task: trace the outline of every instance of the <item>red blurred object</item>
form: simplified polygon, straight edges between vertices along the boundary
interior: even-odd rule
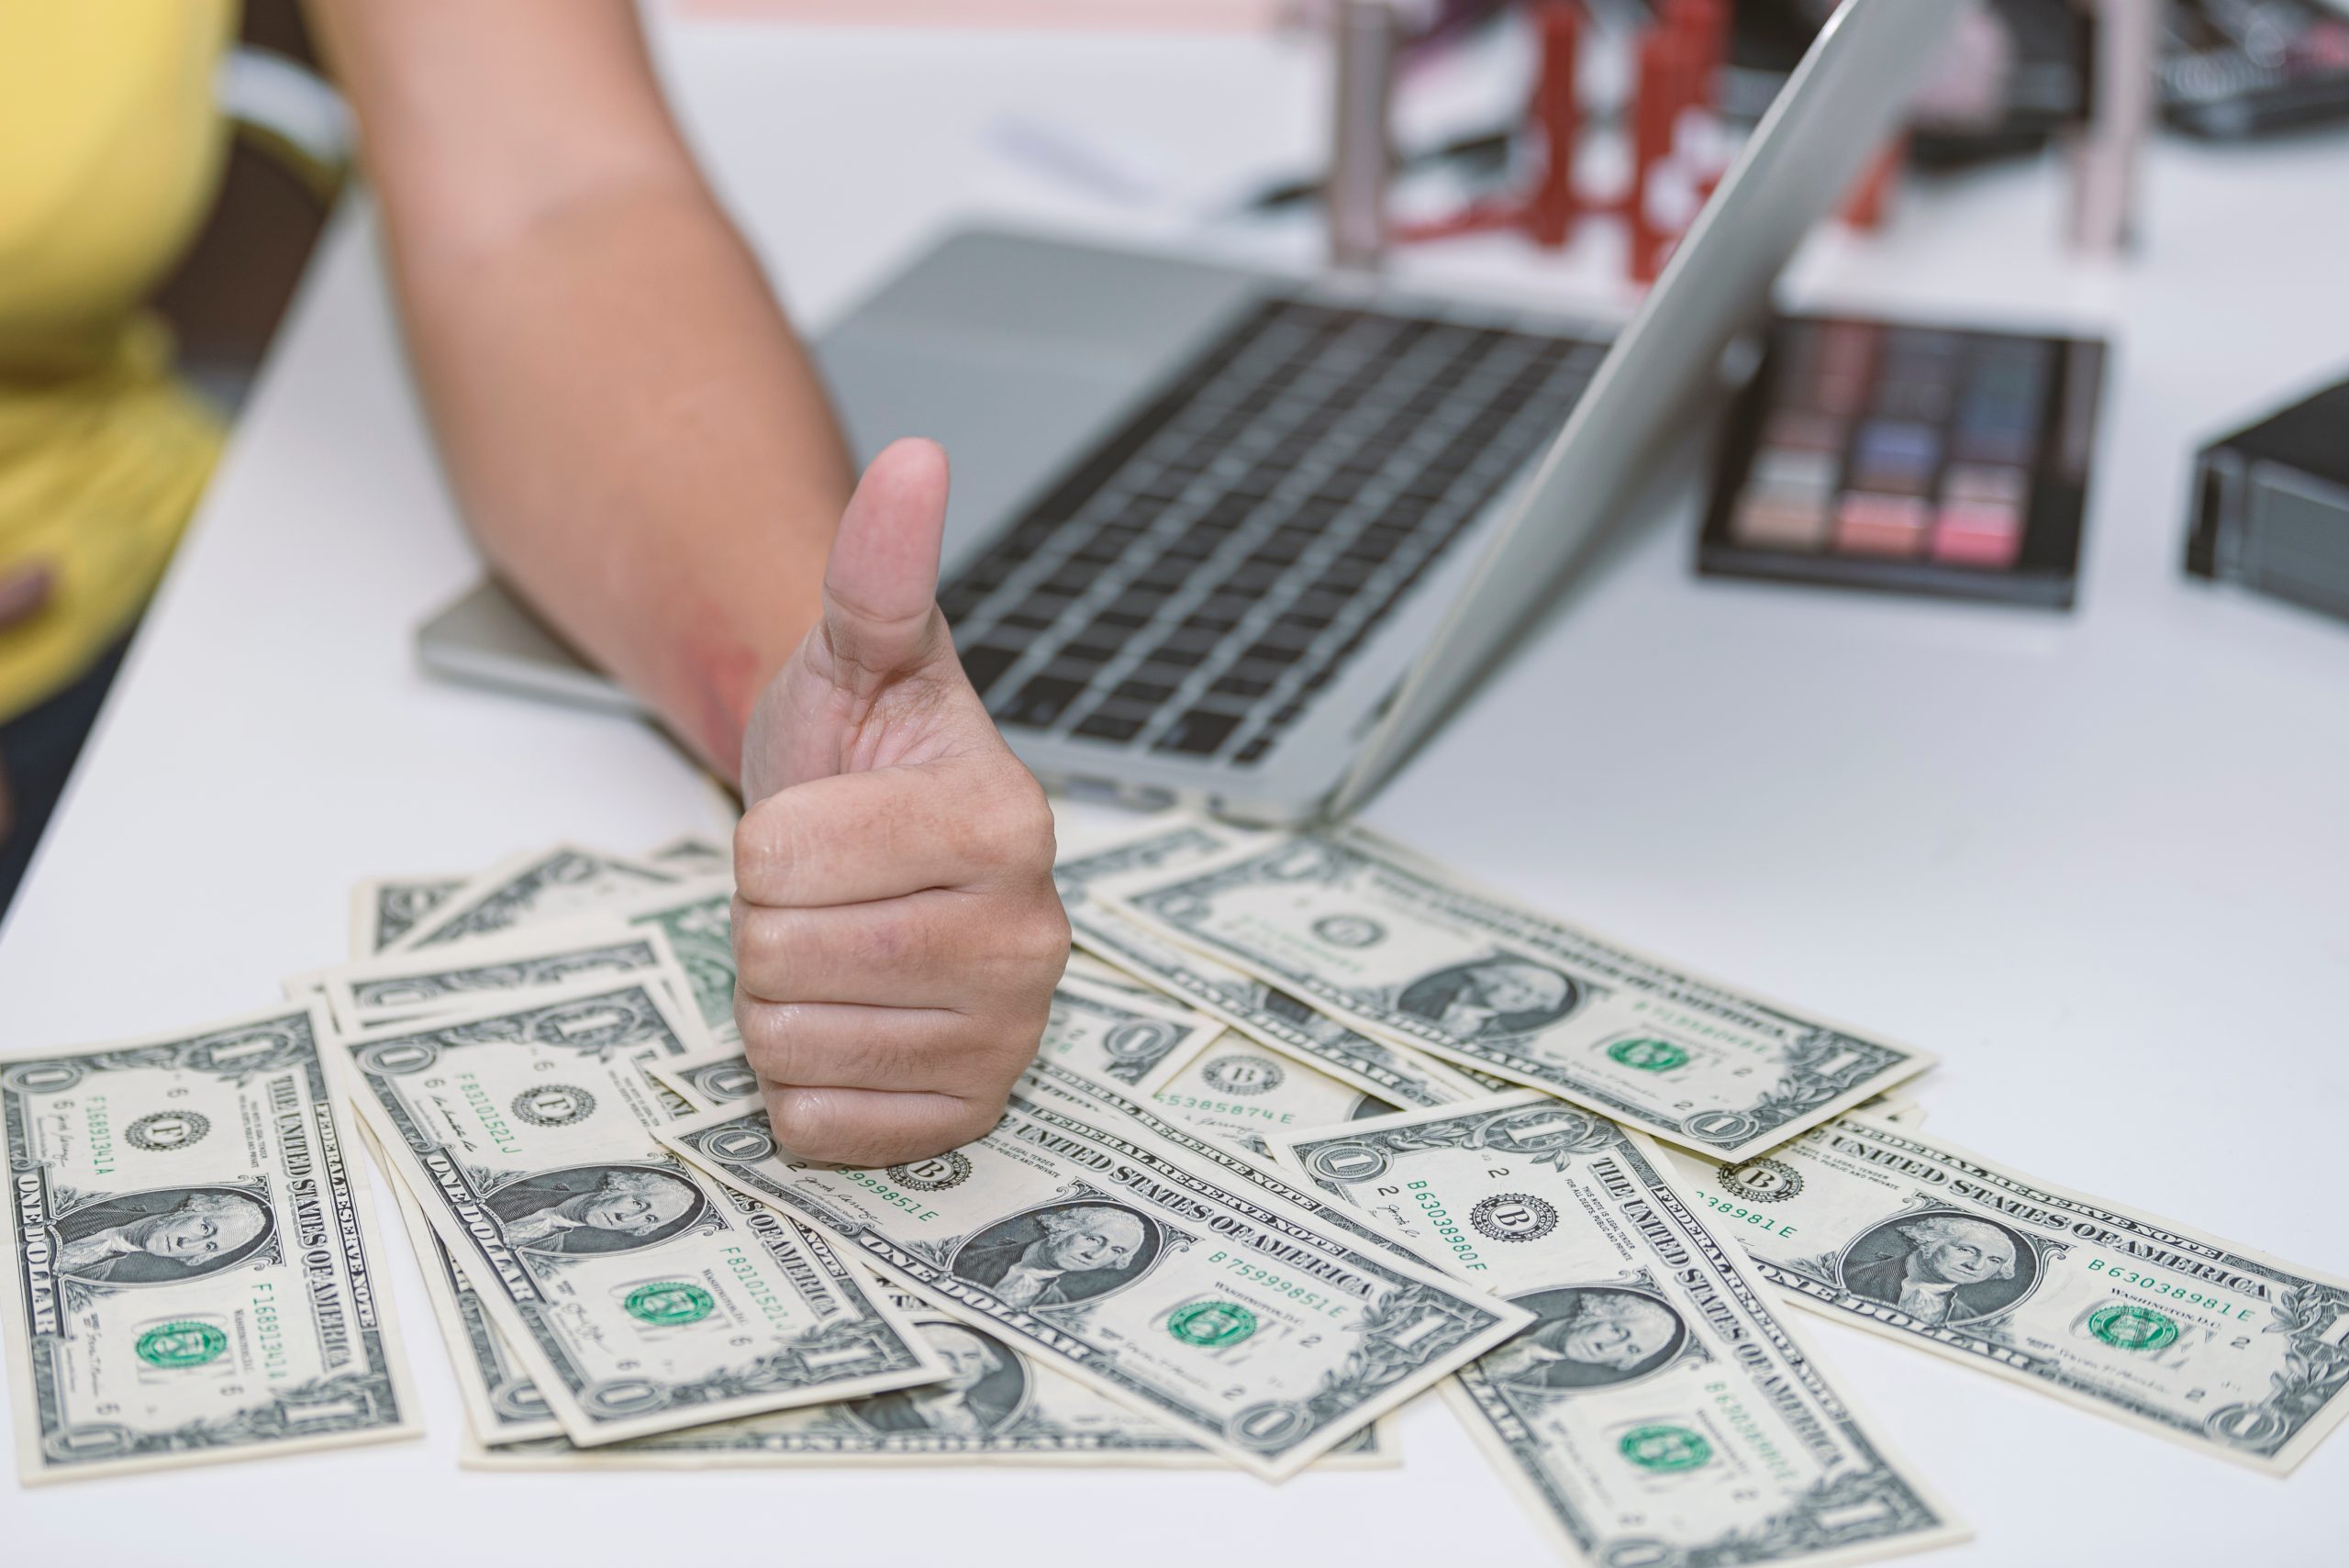
[[[1841,215],[1842,220],[1852,228],[1866,230],[1880,229],[1887,216],[1891,198],[1906,159],[1907,139],[1905,135],[1892,139],[1867,165],[1845,197]]]
[[[1583,124],[1575,81],[1585,15],[1581,0],[1534,0],[1530,14],[1540,58],[1524,130],[1540,163],[1531,185],[1513,195],[1480,202],[1440,219],[1400,226],[1396,238],[1407,242],[1516,228],[1546,249],[1564,246],[1583,217],[1613,212],[1625,217],[1631,232],[1629,272],[1640,284],[1653,283],[1723,170],[1714,165],[1720,137],[1697,133],[1684,119],[1692,110],[1709,113],[1727,53],[1731,18],[1730,0],[1660,0],[1656,24],[1639,38],[1631,132],[1633,170],[1629,190],[1620,201],[1592,201],[1575,190],[1575,153]]]
[[[1667,25],[1650,31],[1640,40],[1632,136],[1634,174],[1627,215],[1631,238],[1629,270],[1635,282],[1650,284],[1660,273],[1681,233],[1665,208],[1674,172],[1667,165],[1674,150],[1675,130],[1681,111],[1697,101],[1699,42],[1684,30]]]
[[[1531,125],[1542,142],[1542,169],[1525,208],[1526,229],[1537,244],[1555,249],[1566,243],[1577,215],[1573,176],[1580,124],[1576,75],[1580,15],[1575,0],[1543,0],[1532,13],[1540,53],[1539,71],[1530,113]]]

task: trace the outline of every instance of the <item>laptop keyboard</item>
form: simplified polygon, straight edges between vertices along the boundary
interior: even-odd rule
[[[1000,725],[1189,758],[1258,764],[1461,531],[1558,429],[1603,357],[1606,345],[1575,338],[1275,296],[1246,315],[940,592],[966,672]]]

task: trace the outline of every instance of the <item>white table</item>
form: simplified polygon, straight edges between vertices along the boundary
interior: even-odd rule
[[[2240,154],[2165,146],[2154,163],[2148,254],[2119,270],[2076,266],[2055,246],[2057,182],[2042,169],[1973,177],[1909,204],[1882,240],[1820,243],[1798,268],[1798,295],[1918,313],[2110,323],[2119,340],[2077,612],[2064,616],[1696,580],[1686,497],[1630,531],[1523,651],[1373,806],[1368,819],[1532,902],[1945,1055],[1920,1089],[1939,1130],[2053,1180],[2121,1196],[2318,1268],[2349,1273],[2339,1133],[2349,1106],[2339,1001],[2348,979],[2349,630],[2183,579],[2177,567],[2189,447],[2349,359],[2339,299],[2349,150],[2338,139]],[[277,976],[340,957],[345,886],[370,873],[468,868],[556,835],[627,849],[721,820],[705,785],[671,749],[636,726],[435,684],[412,668],[409,628],[476,571],[436,473],[400,363],[363,208],[337,223],[0,944],[1,1050],[26,1050],[167,1029],[269,1002]],[[473,1561],[885,1562],[1538,1562],[1547,1549],[1445,1411],[1428,1401],[1403,1419],[1406,1469],[1265,1485],[1238,1474],[936,1471],[483,1476],[454,1468],[460,1410],[405,1239],[379,1203],[378,1226],[431,1431],[427,1441],[0,1496],[8,1562]],[[1163,232],[1180,211],[1111,212],[983,150],[979,129],[1010,107],[1179,152],[1187,180],[1308,156],[1319,107],[1312,59],[1259,39],[826,34],[694,28],[663,41],[695,135],[804,318],[818,322],[952,217],[988,213]],[[1946,1562],[2288,1564],[2340,1562],[2349,1520],[2349,1438],[2337,1438],[2288,1483],[2264,1478],[1836,1325],[1804,1320],[1851,1387],[1978,1534]],[[1534,278],[1567,299],[1613,292],[1492,240],[1412,257],[1412,271]]]

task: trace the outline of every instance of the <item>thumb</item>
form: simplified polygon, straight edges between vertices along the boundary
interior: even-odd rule
[[[942,620],[935,612],[935,592],[949,484],[945,451],[931,440],[912,439],[895,441],[871,462],[844,512],[829,554],[823,591],[823,634],[831,656],[836,684],[862,695],[930,662],[948,646]]]

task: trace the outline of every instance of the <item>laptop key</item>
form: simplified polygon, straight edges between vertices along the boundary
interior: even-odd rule
[[[1185,713],[1169,731],[1156,742],[1152,750],[1203,756],[1212,755],[1238,727],[1241,716],[1204,709],[1193,709]]]
[[[962,651],[961,660],[964,672],[975,691],[983,696],[989,686],[1006,671],[1019,659],[1022,651],[982,644]]]
[[[1146,719],[1107,710],[1097,710],[1073,727],[1072,733],[1080,737],[1113,741],[1126,740],[1140,733],[1146,725]]]
[[[1050,727],[1076,697],[1087,689],[1087,682],[1041,674],[1027,682],[1002,709],[993,710],[999,723],[1039,728]]]

